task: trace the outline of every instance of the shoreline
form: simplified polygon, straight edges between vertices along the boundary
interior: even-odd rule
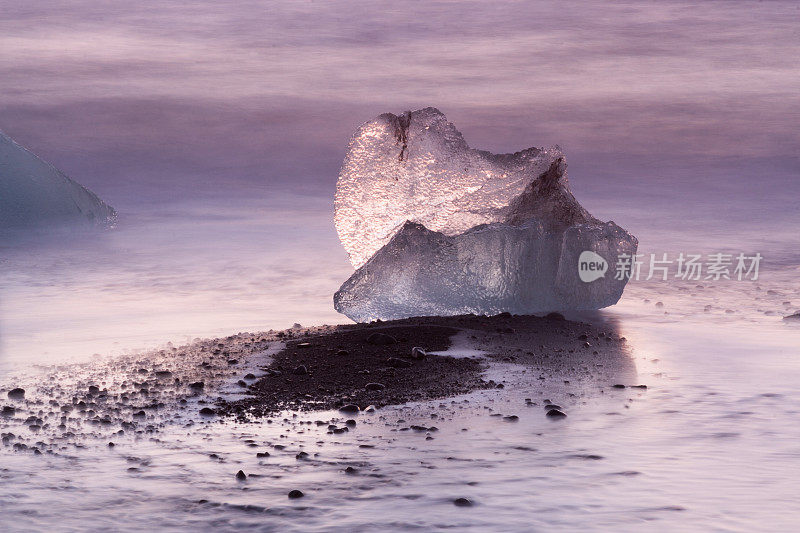
[[[336,410],[348,406],[351,413],[369,408],[448,398],[479,390],[505,387],[505,377],[489,376],[491,369],[503,362],[519,366],[522,380],[516,385],[536,393],[570,386],[570,396],[579,396],[586,380],[592,385],[613,387],[612,376],[636,374],[624,340],[611,326],[570,321],[555,313],[546,317],[501,315],[490,316],[419,317],[387,322],[310,327],[255,333],[241,333],[224,338],[206,339],[178,347],[169,345],[159,350],[99,362],[54,366],[38,375],[7,376],[0,388],[0,429],[16,434],[2,443],[36,453],[63,453],[83,437],[109,439],[127,434],[144,435],[176,423],[187,427],[216,419],[255,420],[286,411],[294,412]],[[423,348],[424,355],[411,356],[414,348]],[[21,395],[9,393],[19,388],[26,391]]]

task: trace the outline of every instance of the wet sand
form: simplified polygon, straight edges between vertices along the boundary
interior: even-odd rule
[[[353,411],[448,397],[482,389],[503,388],[505,384],[484,374],[493,361],[522,365],[527,369],[526,386],[540,386],[547,380],[603,382],[602,373],[612,368],[615,375],[630,362],[624,340],[610,328],[569,321],[557,314],[546,317],[500,315],[492,316],[423,317],[394,321],[237,334],[226,338],[199,340],[183,347],[169,346],[149,353],[78,365],[55,366],[30,376],[18,375],[0,387],[0,426],[3,430],[2,443],[19,451],[38,453],[65,453],[83,438],[111,439],[127,434],[151,434],[168,424],[193,425],[198,421],[221,417],[248,421],[280,412],[341,409]]]
[[[41,525],[51,523],[54,515],[70,515],[70,523],[93,523],[128,531],[152,527],[167,518],[177,531],[190,523],[227,530],[256,527],[267,517],[276,523],[265,530],[304,530],[312,521],[323,530],[332,523],[325,517],[334,512],[343,529],[441,523],[484,528],[494,519],[464,515],[459,509],[493,502],[507,489],[505,480],[489,490],[501,469],[509,484],[518,483],[520,467],[531,473],[541,468],[531,460],[570,464],[602,461],[589,442],[540,455],[544,435],[563,435],[567,428],[603,417],[617,417],[648,391],[614,387],[638,385],[626,342],[610,324],[593,326],[560,318],[502,315],[491,317],[468,316],[418,318],[380,323],[289,329],[203,340],[137,355],[41,369],[29,375],[8,375],[0,385],[0,408],[10,408],[0,421],[9,488],[0,501],[12,501],[14,490],[54,492],[52,511],[24,501],[10,505],[8,518],[34,515]],[[81,490],[93,503],[87,508],[61,488]],[[435,519],[415,519],[416,513],[436,508]],[[112,507],[132,517],[123,527]],[[423,348],[426,355],[412,354],[414,347]],[[547,416],[555,409],[567,417]],[[341,410],[351,404],[360,410]],[[368,504],[375,497],[384,504]]]
[[[579,374],[589,370],[574,368],[575,360],[591,355],[603,360],[618,355],[624,348],[624,340],[612,332],[586,324],[568,321],[556,314],[543,317],[503,314],[490,317],[469,315],[450,317],[422,317],[393,321],[341,326],[326,331],[304,331],[298,336],[291,331],[278,333],[279,337],[291,336],[284,349],[275,355],[271,364],[263,368],[267,374],[248,387],[246,398],[231,402],[221,402],[216,409],[219,414],[231,414],[242,418],[263,416],[282,410],[325,410],[342,408],[349,411],[454,396],[479,389],[502,388],[504,384],[482,378],[486,365],[485,358],[508,361],[533,367],[544,366],[570,368]],[[449,349],[455,337],[462,352],[477,354],[464,357],[431,354]]]

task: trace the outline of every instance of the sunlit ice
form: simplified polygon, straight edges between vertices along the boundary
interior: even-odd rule
[[[794,527],[800,298],[798,242],[797,5],[782,1],[753,4],[589,3],[567,10],[558,2],[388,4],[154,3],[113,6],[93,1],[23,4],[0,1],[0,447],[0,527],[5,531],[248,529],[287,531],[446,529],[489,531],[655,529],[790,530]]]

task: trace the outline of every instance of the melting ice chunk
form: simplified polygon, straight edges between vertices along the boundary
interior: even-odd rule
[[[600,222],[579,205],[569,189],[564,158],[557,149],[541,150],[534,148],[506,156],[469,149],[458,132],[437,109],[429,108],[401,116],[383,115],[361,127],[355,135],[341,172],[336,201],[336,222],[341,240],[358,269],[334,296],[335,308],[354,320],[393,319],[420,315],[493,314],[505,311],[518,314],[565,310],[597,309],[615,304],[622,294],[630,269],[617,276],[617,267],[637,252],[637,239],[612,222]]]
[[[116,212],[103,202],[93,193],[72,180],[55,168],[15,142],[0,131],[0,229],[27,227],[69,222],[87,222],[104,225],[113,222]]]
[[[335,199],[335,227],[354,267],[359,268],[400,229],[406,220],[420,223],[429,229],[453,236],[461,233],[476,225],[502,221],[507,216],[510,202],[522,193],[525,187],[562,155],[558,147],[547,149],[530,148],[514,154],[499,155],[469,148],[459,131],[434,107],[398,115],[386,113],[362,125],[352,137],[339,177]]]

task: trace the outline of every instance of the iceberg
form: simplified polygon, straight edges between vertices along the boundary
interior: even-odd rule
[[[8,136],[0,131],[0,230],[79,222],[101,225],[112,225],[116,217],[114,209],[107,205],[93,193],[76,182],[14,141]]]
[[[616,304],[629,278],[638,240],[613,222],[600,222],[580,205],[569,190],[565,159],[559,148],[531,148],[512,154],[495,154],[470,148],[456,128],[434,107],[399,115],[385,114],[361,126],[353,136],[339,176],[335,202],[335,226],[356,270],[334,295],[334,308],[355,321],[386,320],[425,315],[494,314],[505,312],[518,314],[597,309]]]

